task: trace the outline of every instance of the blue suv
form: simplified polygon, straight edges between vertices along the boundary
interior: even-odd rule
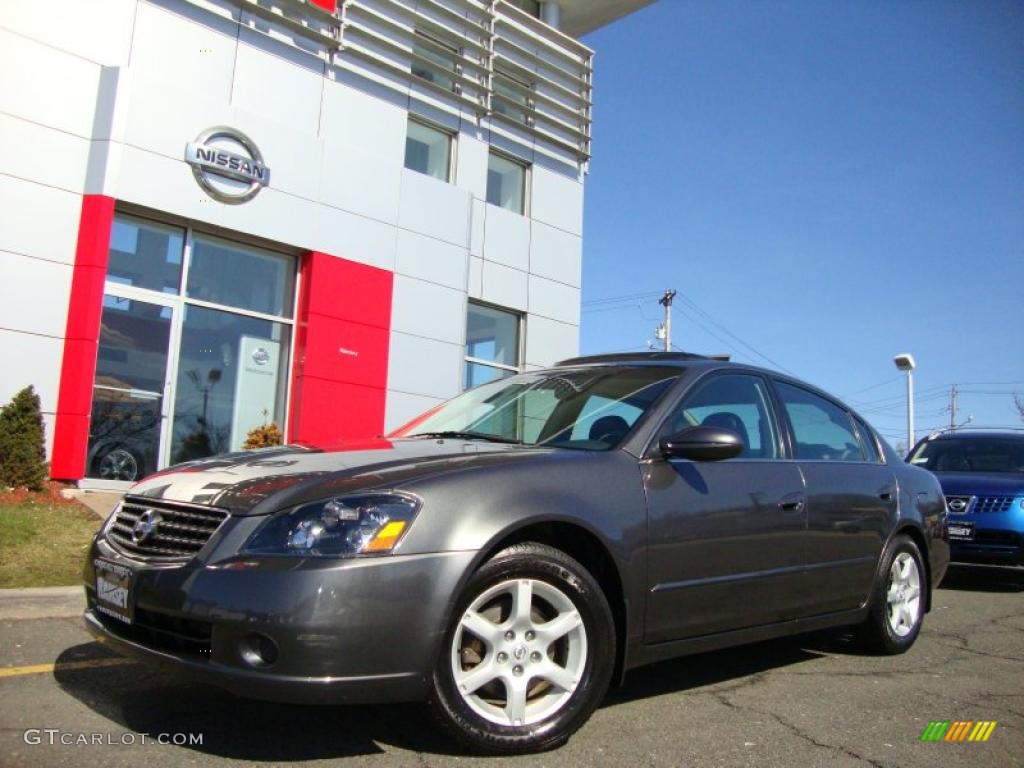
[[[934,434],[918,443],[907,458],[910,463],[936,473],[945,494],[948,512],[947,525],[951,548],[951,560],[955,562],[1014,565],[1024,565],[1024,432],[1000,431],[947,431]]]

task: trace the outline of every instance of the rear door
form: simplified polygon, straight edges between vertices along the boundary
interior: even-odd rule
[[[806,570],[803,587],[804,603],[810,615],[855,608],[868,598],[881,550],[896,513],[897,493],[895,474],[882,461],[876,444],[865,428],[858,429],[851,414],[839,404],[807,389],[788,382],[774,380],[775,388],[787,428],[792,453],[804,478],[807,493]]]
[[[759,375],[723,373],[708,376],[686,395],[661,428],[658,438],[701,424],[724,426],[740,434],[745,446],[740,457],[715,463],[652,457],[642,467],[649,509],[648,598],[644,641],[655,643],[778,622],[800,613],[804,537],[806,523],[802,480],[795,462],[782,460],[780,433],[766,380]]]

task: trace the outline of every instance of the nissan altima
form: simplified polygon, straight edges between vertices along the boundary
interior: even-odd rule
[[[442,725],[473,750],[500,753],[543,750],[562,744],[630,669],[666,658],[832,626],[852,626],[866,649],[899,654],[913,645],[949,559],[944,500],[936,477],[902,461],[859,415],[817,388],[771,371],[686,354],[648,353],[581,358],[481,385],[430,411],[386,438],[327,449],[292,446],[190,462],[153,475],[132,488],[97,535],[85,564],[86,627],[116,649],[251,697],[290,702],[341,703],[426,700]]]

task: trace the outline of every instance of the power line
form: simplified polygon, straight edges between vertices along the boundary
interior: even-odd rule
[[[774,367],[795,376],[796,374],[785,366],[769,357],[752,345],[745,341],[727,328],[685,295],[679,293],[679,299],[694,311],[705,318],[710,323],[758,357],[765,361]]]
[[[660,291],[654,291],[652,292],[647,292],[609,297],[606,297],[582,302],[582,306],[586,307],[633,301],[662,295]]]

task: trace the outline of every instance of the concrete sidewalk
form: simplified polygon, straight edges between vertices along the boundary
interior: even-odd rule
[[[78,489],[70,489],[62,492],[66,497],[75,499],[89,508],[98,517],[105,520],[122,497],[122,493],[111,491],[102,491]]]
[[[0,589],[0,621],[70,617],[80,616],[85,608],[84,588],[80,585],[64,587],[30,588],[12,589]]]

